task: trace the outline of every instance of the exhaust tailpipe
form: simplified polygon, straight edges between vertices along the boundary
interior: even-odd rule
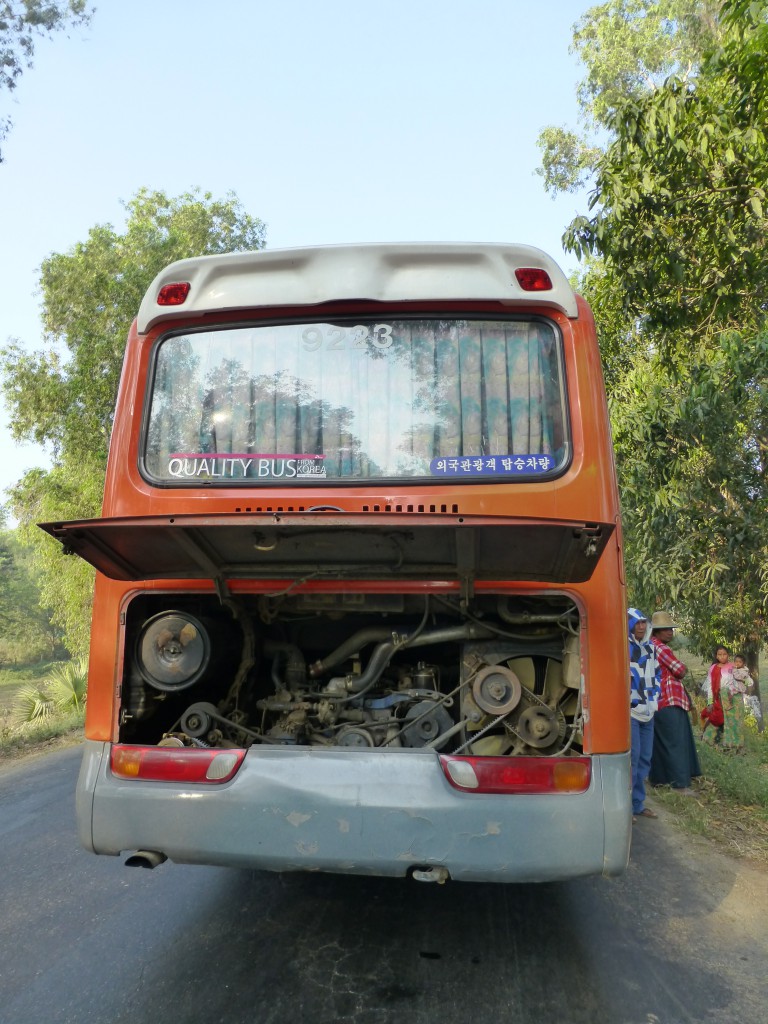
[[[167,856],[161,852],[155,851],[138,850],[125,860],[125,866],[134,867],[139,867],[147,869],[153,869],[167,860]]]

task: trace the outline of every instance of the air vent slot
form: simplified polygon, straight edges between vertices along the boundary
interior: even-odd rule
[[[361,511],[377,513],[381,512],[390,513],[405,513],[409,514],[420,513],[425,513],[434,514],[438,513],[447,514],[459,514],[459,507],[455,504],[449,507],[444,504],[439,506],[433,505],[426,506],[421,504],[417,506],[411,505],[404,506],[400,505],[393,506],[387,505],[383,507],[379,505],[363,505]]]
[[[420,504],[416,506],[412,505],[403,506],[399,504],[394,506],[388,505],[382,506],[377,504],[372,506],[368,505],[363,505],[360,511],[367,513],[377,513],[412,514],[416,513],[433,514],[459,514],[459,507],[455,504],[449,506],[443,503],[439,506],[432,504],[428,506]],[[290,512],[304,513],[308,510],[303,506],[274,507],[270,506],[238,506],[234,508],[234,513],[267,514]],[[353,512],[357,510],[349,508],[342,511]]]

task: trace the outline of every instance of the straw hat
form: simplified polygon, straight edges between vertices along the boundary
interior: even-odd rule
[[[651,629],[657,629],[668,628],[677,629],[678,627],[673,621],[672,617],[667,611],[658,611],[653,613],[651,621]]]

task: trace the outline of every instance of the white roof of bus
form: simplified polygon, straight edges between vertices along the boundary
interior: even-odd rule
[[[413,301],[446,300],[493,300],[511,304],[554,307],[573,319],[577,316],[576,296],[560,267],[540,249],[521,244],[404,243],[400,244],[336,245],[203,256],[172,263],[156,277],[142,301],[138,317],[138,333],[145,334],[157,323],[203,313],[277,306],[311,306],[336,300]],[[514,273],[517,268],[546,269],[554,286],[548,291],[522,291]],[[164,284],[188,281],[192,286],[182,306],[157,305],[157,297]]]

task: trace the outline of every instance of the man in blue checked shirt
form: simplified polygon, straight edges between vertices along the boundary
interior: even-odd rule
[[[657,814],[645,806],[645,780],[649,773],[653,751],[654,725],[653,718],[658,706],[660,687],[657,678],[657,666],[655,649],[648,634],[648,619],[638,608],[629,608],[628,613],[629,635],[631,737],[632,791],[633,823],[639,817],[656,818]]]

